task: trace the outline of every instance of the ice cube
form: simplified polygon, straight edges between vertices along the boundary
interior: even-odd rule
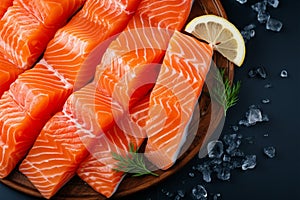
[[[207,148],[209,158],[221,158],[221,155],[222,157],[224,151],[223,150],[223,145],[222,141],[212,141],[208,143]]]
[[[191,172],[188,174],[190,178],[191,176],[192,178],[196,176],[195,175],[193,172]]]
[[[165,194],[167,193],[167,190],[164,188],[162,188],[161,191],[164,195]]]
[[[213,195],[213,200],[217,200],[220,199],[221,195],[222,194],[218,193]]]
[[[165,195],[170,198],[171,197],[175,196],[174,195],[174,193],[170,192],[166,192],[166,194]]]
[[[225,180],[223,181],[229,180],[231,175],[230,173],[230,169],[226,167],[222,167],[218,172],[217,174],[217,178],[221,180]]]
[[[243,38],[245,41],[246,43],[246,41],[251,39],[251,31],[250,30],[246,31],[242,30],[244,31],[241,31],[241,36],[242,34]]]
[[[261,78],[266,79],[267,75],[266,70],[264,67],[258,67],[256,70],[257,73]]]
[[[261,110],[259,109],[254,105],[253,105],[249,107],[249,111],[246,114],[247,122],[251,125],[253,125],[257,123],[255,122],[261,122],[263,121],[262,114]]]
[[[252,39],[255,35],[255,30],[250,30],[250,36]]]
[[[266,98],[264,100],[263,98],[261,102],[264,104],[266,104],[270,103],[270,99]]]
[[[241,4],[244,4],[248,1],[246,0],[236,0],[237,2]]]
[[[282,22],[276,19],[270,17],[267,21],[266,25],[266,29],[269,30],[273,31],[278,32],[281,30],[283,25]]]
[[[256,77],[257,73],[256,69],[250,69],[248,73],[248,75],[251,79],[252,78]]]
[[[231,155],[233,151],[239,147],[241,143],[241,141],[238,135],[236,134],[227,134],[229,135],[225,135],[223,138],[224,143],[227,145],[226,152]]]
[[[239,127],[235,125],[231,126],[231,127],[234,132],[237,132],[239,129]]]
[[[211,182],[211,172],[209,171],[203,171],[202,173],[202,177],[204,181],[208,183]]]
[[[281,77],[283,78],[287,78],[288,76],[288,72],[286,70],[282,70],[280,74]]]
[[[192,195],[194,199],[199,200],[206,200],[207,198],[207,192],[205,188],[202,185],[199,185],[195,186],[192,190]]]
[[[185,197],[185,192],[182,190],[178,190],[177,193],[178,196],[182,198]]]
[[[244,155],[244,152],[239,149],[235,149],[230,152],[230,156],[235,157],[244,157],[245,153]]]
[[[181,197],[177,194],[174,198],[174,200],[181,200]]]
[[[266,7],[267,3],[265,1],[261,1],[256,3],[252,5],[251,4],[251,8],[255,11],[259,13],[259,12],[263,12],[266,11]]]
[[[242,163],[242,170],[253,169],[256,165],[256,155],[246,155],[245,158]]]
[[[224,153],[223,160],[225,162],[230,162],[231,161],[231,157],[229,155],[225,154]]]
[[[248,31],[252,30],[257,27],[256,26],[256,25],[252,23],[248,25],[243,28],[243,30]]]
[[[251,124],[249,124],[247,120],[240,120],[239,123],[239,125],[243,125],[247,127],[251,126]]]
[[[266,115],[264,114],[262,118],[262,121],[267,122],[269,121],[269,119],[268,115]]]
[[[203,180],[206,182],[211,182],[211,170],[209,166],[210,165],[206,163],[202,163],[204,164],[201,164],[197,166],[197,170],[201,172],[203,177]]]
[[[270,14],[264,11],[265,12],[260,12],[257,14],[257,18],[258,22],[262,23],[266,23],[270,17]]]
[[[212,159],[211,159],[209,163],[210,166],[219,165],[222,163],[222,159],[216,158]]]
[[[268,4],[275,8],[277,8],[279,4],[279,0],[267,0]]]
[[[274,158],[275,157],[275,153],[276,151],[274,147],[272,146],[268,146],[270,147],[264,147],[263,152],[264,150],[264,154],[268,156],[270,158]]]
[[[231,165],[231,169],[241,168],[243,163],[243,160],[240,158],[234,158],[234,160],[230,163]]]

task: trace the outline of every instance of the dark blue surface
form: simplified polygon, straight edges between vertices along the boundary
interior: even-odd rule
[[[199,158],[195,158],[186,166],[175,175],[156,186],[125,199],[175,199],[166,197],[161,191],[163,189],[173,193],[180,189],[184,190],[186,194],[184,199],[191,199],[190,193],[193,187],[198,184],[204,185],[209,193],[221,193],[222,199],[228,200],[279,199],[298,199],[299,195],[300,163],[299,157],[300,135],[298,128],[300,111],[299,106],[300,97],[299,90],[300,68],[299,64],[300,40],[300,25],[299,21],[300,17],[300,1],[290,0],[281,0],[278,9],[269,9],[271,16],[282,21],[284,25],[281,33],[275,33],[267,30],[255,20],[255,14],[250,8],[250,3],[243,5],[236,3],[235,0],[223,0],[223,4],[230,20],[240,29],[252,22],[257,23],[256,33],[256,36],[247,43],[247,53],[244,65],[240,68],[236,68],[235,73],[235,80],[242,80],[242,86],[240,94],[240,99],[237,105],[229,110],[227,115],[226,122],[223,133],[231,133],[230,125],[236,124],[243,117],[249,105],[254,104],[262,106],[263,111],[269,116],[270,122],[262,124],[249,128],[241,127],[239,132],[245,136],[255,136],[255,143],[250,145],[244,145],[243,150],[249,154],[257,154],[257,165],[255,169],[244,172],[237,170],[233,171],[230,181],[214,181],[210,183],[203,182],[199,173],[195,173],[195,177],[192,178],[187,174],[192,171],[192,166],[200,162]],[[0,199],[23,200],[34,199],[10,189],[0,183]],[[263,66],[267,69],[268,76],[266,80],[258,79],[251,79],[247,77],[248,69]],[[262,152],[263,147],[270,145],[275,146],[278,155],[273,159],[269,159],[264,156]],[[286,69],[289,74],[289,78],[283,79],[279,76],[281,69]],[[268,97],[272,102],[269,104],[262,104],[261,100]],[[270,83],[274,86],[268,89],[264,88],[265,83]],[[266,133],[270,135],[267,137],[262,136]],[[256,1],[249,1],[252,3]]]

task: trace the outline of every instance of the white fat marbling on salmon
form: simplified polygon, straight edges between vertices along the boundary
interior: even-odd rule
[[[162,169],[166,169],[173,165],[176,160],[188,133],[187,129],[193,114],[194,109],[202,90],[206,75],[210,67],[212,53],[212,49],[208,44],[201,43],[190,37],[179,32],[175,32],[170,41],[162,67],[158,77],[157,82],[151,94],[150,101],[149,119],[146,126],[148,141],[146,148],[146,155],[150,161],[154,163],[158,167]]]

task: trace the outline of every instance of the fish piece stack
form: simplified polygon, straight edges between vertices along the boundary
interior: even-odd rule
[[[154,67],[150,64],[160,62],[163,57],[170,38],[173,32],[182,28],[188,16],[193,2],[189,0],[184,1],[180,0],[159,2],[154,0],[142,0],[135,14],[124,31],[110,44],[97,68],[96,77],[92,83],[82,88],[71,95],[64,106],[63,111],[56,114],[46,125],[41,132],[36,141],[33,148],[20,166],[20,171],[25,174],[28,178],[44,196],[48,198],[57,191],[57,185],[61,186],[76,173],[76,169],[88,154],[89,150],[100,154],[93,148],[98,137],[105,142],[102,147],[97,147],[96,150],[102,149],[106,160],[112,163],[112,156],[108,153],[110,149],[114,149],[115,143],[121,143],[122,150],[127,152],[131,137],[127,137],[125,133],[129,133],[121,127],[116,127],[123,124],[124,114],[130,109],[123,105],[129,105],[130,98],[129,94],[126,99],[115,99],[113,93],[118,84],[122,84],[122,81],[130,76],[123,77],[124,74],[132,70],[136,73],[137,79],[132,76],[132,79],[125,82],[123,87],[130,91],[134,90],[141,80],[149,75],[151,87],[145,87],[135,101],[130,107],[134,108],[147,94],[155,82],[160,69],[156,64]],[[112,169],[108,167],[104,167],[107,171],[95,178],[94,182],[98,182],[98,186],[91,182],[92,179],[85,180],[99,192],[107,196],[111,196],[116,189],[121,179],[120,174],[112,173]],[[42,148],[51,149],[51,154],[47,152],[47,156],[42,161],[34,159],[40,156],[36,149]],[[108,189],[101,189],[100,185],[106,185],[114,178],[113,184]],[[55,181],[50,169],[60,168],[60,172],[55,174]],[[84,170],[81,166],[79,173],[81,177],[86,177]],[[145,135],[135,143],[138,147],[144,139]],[[67,135],[71,139],[61,140],[61,135]],[[107,143],[105,137],[109,134],[111,143]],[[56,160],[63,160],[64,165],[59,164]],[[99,101],[107,97],[107,103]],[[105,95],[101,98],[97,98],[98,95]],[[85,165],[89,165],[88,161],[85,161]],[[105,173],[112,174],[106,177]],[[131,127],[127,123],[126,128]],[[72,126],[69,122],[75,123]],[[47,191],[43,190],[46,186]],[[120,138],[116,136],[120,134]]]
[[[20,163],[19,169],[33,184],[45,198],[51,198],[76,174],[92,187],[96,191],[109,198],[115,193],[125,174],[114,170],[118,164],[112,153],[126,156],[132,143],[137,150],[145,141],[145,156],[159,169],[167,170],[176,162],[188,134],[187,130],[209,69],[213,51],[212,47],[180,32],[189,15],[193,0],[172,0],[168,1],[146,0],[91,0],[65,1],[61,2],[53,0],[16,0],[0,21],[0,25],[9,31],[0,31],[0,39],[9,42],[0,42],[0,79],[7,81],[1,85],[3,95],[0,100],[0,177],[5,177]],[[12,23],[18,19],[26,20],[15,30],[11,29]],[[64,26],[65,21],[84,3],[82,9]],[[16,35],[23,25],[25,35]],[[27,12],[32,13],[24,18],[20,16]],[[42,60],[37,61],[45,48]],[[63,26],[57,32],[53,29]],[[46,35],[48,29],[53,31]],[[27,26],[31,19],[32,24]],[[16,34],[9,36],[8,33]]]
[[[11,85],[9,90],[5,92],[0,100],[0,138],[1,142],[0,153],[0,160],[1,164],[0,177],[4,177],[8,175],[16,165],[26,154],[34,142],[36,138],[45,124],[53,115],[61,110],[67,98],[73,91],[80,73],[90,78],[80,79],[79,81],[81,85],[87,84],[92,77],[101,55],[93,56],[89,57],[93,50],[99,45],[103,42],[111,36],[123,30],[129,20],[132,16],[139,2],[132,0],[125,1],[113,0],[100,1],[88,0],[80,11],[69,21],[67,25],[57,31],[53,39],[50,41],[42,59],[31,69],[21,74]],[[43,1],[27,1],[23,0],[21,5],[27,5],[27,9],[34,7],[38,8],[38,2],[45,2]],[[70,6],[70,9],[65,8],[69,14],[76,3],[80,3],[83,1],[63,1],[63,5]],[[56,9],[54,13],[59,16],[64,16],[64,10]],[[46,2],[53,2],[49,8],[56,8],[57,1],[45,1]],[[45,11],[40,14],[39,18],[44,19],[46,15]],[[14,109],[20,111],[15,114]]]
[[[1,62],[0,71],[6,71],[8,80],[1,76],[0,85],[0,97],[6,91],[8,90],[8,86],[16,79],[19,74],[26,70],[30,69],[38,60],[43,53],[48,43],[53,37],[57,30],[67,23],[70,17],[84,4],[85,0],[77,0],[57,1],[53,0],[49,1],[42,0],[15,0],[13,3],[5,0],[3,5],[1,1],[1,6],[6,6],[8,8],[5,14],[0,21],[0,49],[1,59],[3,58],[14,65],[14,67],[10,66],[6,67],[5,63]]]

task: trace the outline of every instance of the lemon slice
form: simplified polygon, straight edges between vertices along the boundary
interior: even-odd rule
[[[213,48],[234,64],[238,66],[241,66],[244,60],[245,56],[245,43],[243,38],[240,32],[232,23],[225,19],[221,17],[213,15],[203,15],[195,18],[186,25],[185,31],[193,35],[199,39],[203,40],[207,42],[213,46]]]

